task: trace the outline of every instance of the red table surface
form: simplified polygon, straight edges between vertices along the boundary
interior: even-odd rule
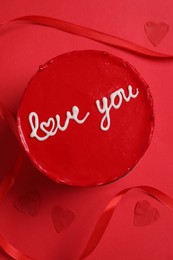
[[[79,257],[100,214],[113,195],[124,188],[136,185],[149,185],[158,188],[173,197],[173,163],[172,159],[173,141],[172,135],[173,131],[173,111],[172,107],[173,97],[173,84],[172,69],[173,61],[163,61],[147,59],[85,39],[50,28],[28,24],[24,25],[16,23],[0,29],[0,99],[15,113],[27,83],[37,70],[39,66],[57,55],[74,50],[93,49],[107,51],[126,60],[136,68],[149,85],[153,95],[156,119],[154,135],[150,146],[140,162],[132,172],[118,181],[105,186],[94,188],[74,188],[54,183],[34,168],[28,160],[14,186],[1,205],[0,212],[0,233],[4,235],[12,245],[38,260],[74,260]],[[19,16],[36,14],[50,16],[62,19],[121,37],[132,41],[154,50],[167,53],[173,53],[173,39],[172,26],[173,4],[172,0],[160,1],[100,0],[84,1],[74,0],[38,1],[15,0],[17,1],[0,0],[0,23]],[[92,260],[102,259],[135,260],[173,260],[173,249],[172,245],[173,233],[173,214],[153,199],[136,191],[126,196],[118,207],[102,240],[96,249],[88,258]],[[2,121],[0,121],[0,153],[1,157],[0,170],[0,180],[5,176],[16,156],[18,148],[17,143]],[[149,226],[134,226],[134,207],[139,200],[148,200],[152,207],[159,209],[160,215],[159,219]],[[166,23],[169,27],[169,31],[157,47],[153,46],[146,36],[143,26],[149,21]],[[61,207],[61,214],[67,221],[67,215],[71,217],[71,224],[58,233],[55,229],[52,218],[52,209],[56,206]],[[35,190],[35,206],[38,210],[34,217],[21,201],[25,193]],[[9,258],[0,252],[0,260]]]

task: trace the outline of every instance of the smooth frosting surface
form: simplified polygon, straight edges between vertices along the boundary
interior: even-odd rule
[[[18,113],[18,128],[22,143],[31,160],[41,171],[57,182],[62,182],[67,184],[80,186],[101,185],[116,180],[124,175],[132,169],[140,159],[148,147],[153,133],[154,119],[152,98],[148,86],[132,66],[126,62],[105,52],[97,51],[76,51],[59,56],[44,65],[31,80],[25,92],[20,105]]]

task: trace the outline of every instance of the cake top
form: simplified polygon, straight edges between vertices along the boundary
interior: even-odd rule
[[[105,52],[87,50],[89,51],[79,51],[66,53],[51,60],[41,67],[36,75],[32,78],[27,87],[23,96],[18,112],[18,129],[22,144],[29,157],[38,169],[55,181],[77,186],[92,186],[105,184],[114,181],[118,179],[127,173],[136,165],[147,149],[149,145],[153,131],[154,122],[153,105],[151,94],[147,85],[136,70],[126,62]]]

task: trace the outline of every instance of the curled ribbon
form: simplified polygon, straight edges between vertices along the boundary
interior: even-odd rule
[[[138,187],[133,187],[125,189],[116,194],[107,205],[96,224],[94,229],[87,243],[87,244],[80,257],[79,260],[82,260],[89,256],[97,246],[104,234],[117,206],[126,194],[130,191],[134,189],[139,189],[151,196],[173,211],[173,199],[171,198],[161,191],[155,188],[147,186],[136,186]],[[20,171],[24,161],[24,155],[21,149],[18,157],[11,171],[3,181],[0,185],[0,202],[3,199],[13,185]],[[27,256],[15,248],[0,234],[0,246],[8,255],[17,260],[34,260],[34,258]],[[0,117],[7,123],[14,135],[18,138],[16,121],[9,110],[4,107],[1,103],[0,106]]]
[[[96,247],[100,241],[112,217],[117,206],[125,195],[130,191],[134,189],[139,189],[146,193],[150,196],[157,200],[167,207],[172,211],[173,211],[173,199],[171,198],[161,191],[155,188],[148,186],[135,186],[137,187],[132,187],[125,189],[121,191],[113,197],[104,210],[95,226],[84,250],[79,260],[82,260],[89,256]]]
[[[19,21],[42,25],[57,29],[66,32],[76,35],[84,37],[110,46],[126,50],[126,51],[131,52],[138,55],[150,58],[161,59],[173,59],[173,55],[172,55],[156,52],[124,39],[111,35],[101,32],[85,27],[65,21],[56,18],[41,16],[37,16],[33,15],[31,16],[25,16],[16,18],[9,21],[10,22],[15,22]],[[3,25],[2,23],[1,26]]]
[[[20,151],[16,160],[11,170],[5,179],[1,182],[0,187],[0,202],[2,202],[2,201],[14,184],[16,179],[18,176],[20,172],[24,162],[24,154],[21,148]],[[7,242],[5,238],[0,234],[0,246],[3,250],[5,252],[10,256],[15,259],[26,260],[30,260],[31,258],[25,256],[24,254],[17,250]],[[4,105],[0,104],[0,118],[2,118],[7,124],[17,139],[18,135],[16,122],[12,114],[11,113]]]
[[[12,20],[9,22],[15,22],[19,21],[28,22],[41,25],[48,26],[54,28],[76,35],[91,39],[95,41],[103,43],[103,44],[122,49],[144,57],[160,59],[173,59],[173,55],[165,54],[153,51],[124,39],[91,29],[74,24],[54,18],[41,16],[24,16]],[[89,256],[92,252],[97,246],[103,236],[117,206],[125,195],[131,190],[135,189],[139,189],[151,196],[167,207],[173,212],[173,199],[171,198],[161,191],[155,188],[147,186],[138,186],[125,189],[116,194],[113,198],[108,204],[101,215],[93,230],[86,246],[81,255],[79,259],[82,260]],[[22,150],[21,150],[15,163],[11,171],[8,176],[4,179],[0,185],[0,202],[8,192],[13,185],[21,169],[24,160],[24,156]],[[8,241],[0,234],[0,246],[8,255],[17,260],[34,260],[34,259],[24,254],[10,245]],[[17,129],[16,122],[10,111],[0,104],[0,117],[5,120],[12,131],[17,138],[19,139]]]
[[[104,234],[117,206],[128,192],[134,189],[139,189],[151,196],[167,207],[173,212],[173,199],[171,198],[161,191],[155,188],[147,186],[136,186],[138,187],[133,187],[125,189],[116,194],[107,205],[96,224],[94,230],[93,230],[85,248],[80,256],[79,260],[82,260],[89,256],[97,246]],[[11,171],[3,181],[0,185],[0,202],[3,199],[13,185],[20,171],[24,161],[24,155],[21,149],[18,157]],[[26,255],[15,248],[0,234],[0,246],[8,255],[17,260],[34,260],[34,259]],[[16,121],[8,109],[7,109],[0,103],[0,117],[5,120],[15,136],[18,138]]]

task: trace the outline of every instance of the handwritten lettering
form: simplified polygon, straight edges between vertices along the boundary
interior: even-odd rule
[[[55,119],[51,117],[52,118],[49,118],[47,122],[43,122],[39,123],[39,119],[37,113],[33,112],[32,111],[29,115],[29,121],[32,131],[30,135],[31,139],[35,137],[37,140],[42,141],[46,140],[48,137],[53,136],[57,133],[58,130],[63,131],[65,131],[67,128],[69,124],[69,121],[72,120],[76,121],[76,123],[81,124],[83,124],[89,115],[89,111],[83,119],[79,119],[78,116],[79,112],[79,108],[77,106],[73,106],[72,109],[72,113],[68,111],[66,113],[66,120],[63,126],[60,125],[60,116],[57,114],[55,117]],[[45,132],[45,136],[42,137],[37,134],[37,132],[39,128],[41,129],[44,134]],[[50,127],[51,127],[49,130],[47,129]]]
[[[135,98],[137,97],[139,93],[138,89],[136,89],[136,93],[134,95],[132,92],[132,87],[130,84],[128,87],[128,94],[127,98],[124,91],[121,87],[119,90],[117,90],[110,95],[110,103],[108,106],[108,99],[105,97],[102,98],[102,106],[101,108],[100,100],[96,100],[96,104],[98,111],[104,115],[101,121],[100,127],[103,131],[107,131],[110,127],[110,112],[111,108],[118,109],[119,109],[122,103],[123,99],[123,97],[126,102],[129,102],[131,98]],[[115,101],[117,100],[117,102],[115,105]],[[103,125],[106,123],[106,126]]]
[[[72,107],[72,112],[68,111],[66,113],[66,119],[64,125],[61,125],[60,119],[60,115],[55,115],[55,118],[51,117],[49,118],[47,122],[44,122],[44,121],[40,123],[39,118],[36,112],[31,112],[28,117],[32,132],[31,132],[30,136],[31,138],[35,138],[40,141],[43,141],[50,137],[55,135],[59,129],[59,131],[64,131],[68,128],[70,120],[74,120],[75,122],[79,124],[83,124],[91,113],[87,112],[84,118],[80,119],[78,118],[79,114],[79,109],[76,105]],[[110,116],[110,111],[113,107],[115,110],[120,108],[124,99],[125,102],[129,102],[132,99],[136,98],[139,94],[139,90],[137,88],[135,93],[132,92],[132,87],[130,84],[128,87],[128,93],[127,97],[126,95],[123,88],[121,88],[110,94],[109,100],[105,97],[102,98],[102,101],[98,100],[96,100],[96,106],[98,110],[101,114],[104,114],[101,121],[100,126],[101,130],[106,131],[110,128],[111,121]],[[41,130],[44,135],[45,136],[39,136],[38,134],[38,130]]]

